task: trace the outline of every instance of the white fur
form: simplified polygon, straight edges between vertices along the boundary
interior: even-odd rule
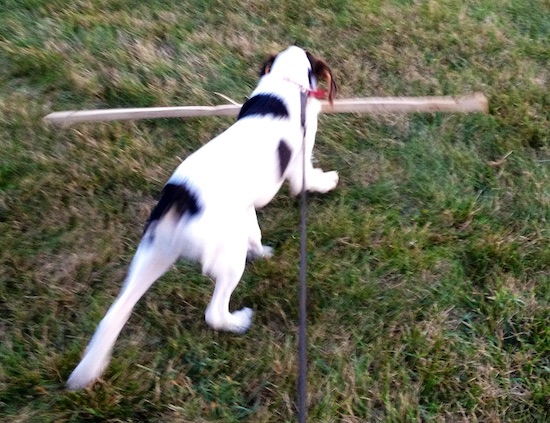
[[[303,134],[300,119],[300,87],[309,87],[308,72],[310,64],[304,51],[297,47],[291,47],[278,55],[268,74],[264,75],[251,96],[262,93],[273,94],[284,100],[289,113],[288,119],[275,119],[268,115],[247,117],[238,121],[225,131],[183,161],[170,178],[169,183],[184,184],[192,189],[198,198],[201,208],[200,215],[192,217],[184,215],[179,219],[171,210],[144,234],[130,267],[123,289],[99,325],[85,352],[83,359],[70,376],[67,383],[68,389],[79,389],[88,385],[100,376],[109,361],[113,345],[136,303],[154,282],[179,258],[198,260],[204,273],[212,277],[216,283],[213,295],[205,313],[205,320],[213,329],[241,333],[251,326],[253,312],[247,307],[231,313],[229,309],[230,298],[243,273],[247,257],[271,257],[272,249],[261,244],[261,234],[256,215],[256,209],[269,203],[286,179],[294,195],[302,190],[302,150]],[[318,100],[309,97],[306,107],[306,188],[311,191],[326,192],[336,187],[338,180],[337,171],[325,172],[312,166],[311,159],[320,108]],[[283,138],[292,151],[288,167],[281,177],[277,148]],[[154,230],[154,237],[149,236]]]

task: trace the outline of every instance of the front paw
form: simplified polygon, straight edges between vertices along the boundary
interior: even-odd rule
[[[272,247],[264,245],[261,245],[261,250],[257,251],[251,250],[253,249],[249,249],[247,253],[247,258],[246,258],[248,262],[252,262],[256,260],[257,259],[268,259],[272,257],[274,253],[274,249]]]
[[[325,192],[332,190],[336,187],[339,181],[339,176],[337,171],[330,171],[324,173],[324,178],[327,180],[326,185],[328,188]]]
[[[333,190],[337,186],[339,179],[338,172],[336,171],[323,172],[321,169],[315,169],[313,180],[308,190],[324,193]]]

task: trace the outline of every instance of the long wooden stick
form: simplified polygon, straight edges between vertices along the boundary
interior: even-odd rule
[[[480,93],[471,95],[459,96],[409,97],[375,97],[335,100],[332,107],[326,101],[322,101],[322,113],[348,113],[365,114],[444,112],[456,112],[460,113],[479,112],[487,113],[488,109],[488,102],[486,96]],[[66,111],[50,113],[43,119],[51,123],[65,126],[80,122],[127,120],[163,118],[186,118],[208,116],[236,116],[242,105],[231,105],[136,108],[106,109],[100,110]]]

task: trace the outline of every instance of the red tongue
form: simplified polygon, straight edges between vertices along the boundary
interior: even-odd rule
[[[313,97],[318,99],[322,99],[326,98],[327,93],[326,90],[322,89],[317,89],[315,90],[311,90],[309,93],[309,95]]]

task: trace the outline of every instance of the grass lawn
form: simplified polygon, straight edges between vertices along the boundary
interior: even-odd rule
[[[257,83],[257,72],[265,56],[295,43],[324,58],[331,67],[343,97],[399,95],[452,95],[483,91],[490,99],[488,115],[426,114],[377,116],[325,115],[320,117],[316,157],[324,169],[340,171],[340,186],[328,196],[310,195],[308,218],[309,422],[549,422],[550,416],[550,4],[548,0],[428,0],[270,1],[2,0],[0,18],[0,420],[8,422],[238,422],[295,422],[297,363],[299,204],[285,189],[258,215],[265,242],[276,248],[273,259],[249,264],[231,307],[252,306],[256,312],[253,327],[244,336],[213,332],[202,319],[213,287],[194,264],[180,262],[153,287],[139,303],[116,344],[113,359],[102,380],[86,391],[66,392],[64,384],[100,320],[118,293],[149,213],[167,178],[183,158],[230,125],[233,118],[169,119],[83,124],[63,129],[46,126],[41,118],[51,111],[119,107],[221,104],[217,91],[242,102]]]

